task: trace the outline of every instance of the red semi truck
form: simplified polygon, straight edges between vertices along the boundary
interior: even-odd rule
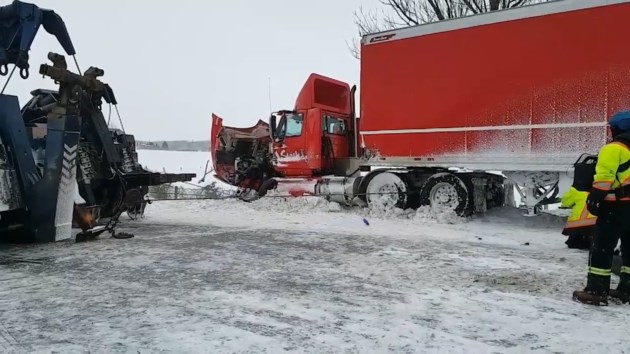
[[[292,109],[273,113],[268,122],[260,121],[252,128],[232,128],[224,126],[222,119],[213,114],[211,146],[215,174],[219,179],[260,196],[271,188],[286,189],[292,193],[320,195],[342,203],[391,203],[399,207],[414,207],[427,204],[450,208],[461,214],[484,211],[487,207],[504,205],[506,180],[514,182],[530,215],[571,185],[574,163],[584,153],[595,154],[608,138],[607,118],[616,111],[630,109],[630,0],[566,0],[522,7],[367,35],[362,38],[360,120],[355,114],[353,86],[315,73],[307,79]]]

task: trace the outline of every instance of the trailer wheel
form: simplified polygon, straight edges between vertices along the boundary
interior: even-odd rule
[[[449,173],[442,173],[431,176],[423,185],[420,192],[420,205],[429,205],[433,208],[444,210],[451,210],[460,216],[466,216],[470,213],[469,202],[469,194],[465,184],[461,179],[454,175]]]
[[[369,206],[378,205],[389,207],[405,208],[407,199],[407,188],[405,182],[396,174],[389,172],[383,172],[374,176],[367,185],[365,193],[366,193],[366,199]]]

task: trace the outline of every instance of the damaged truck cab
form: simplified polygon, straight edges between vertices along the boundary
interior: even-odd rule
[[[238,187],[242,199],[247,200],[263,196],[271,189],[294,196],[310,195],[319,196],[346,205],[379,203],[401,208],[417,207],[423,204],[442,204],[463,215],[472,211],[472,183],[469,179],[466,183],[457,177],[438,176],[444,170],[432,168],[408,168],[404,169],[372,168],[373,163],[359,145],[359,120],[355,115],[354,93],[357,89],[343,82],[317,74],[311,74],[304,84],[297,98],[293,109],[274,112],[269,119],[269,123],[259,121],[254,127],[238,128],[223,126],[223,120],[213,114],[211,141],[212,158],[216,177],[224,182]],[[500,193],[489,193],[484,189],[481,197],[485,203],[487,198],[497,200],[502,204],[502,176],[490,176],[498,187],[494,189]],[[435,188],[436,184],[431,184],[433,201],[421,187],[435,175],[446,181]],[[483,173],[470,176],[485,176]]]
[[[350,143],[355,132],[352,106],[353,102],[352,95],[354,91],[349,88],[348,84],[313,73],[307,80],[297,98],[294,110],[290,111],[283,111],[270,115],[270,135],[272,139],[272,161],[281,177],[308,177],[335,174],[335,163],[337,159],[345,159],[356,155],[354,144]]]
[[[211,141],[212,158],[216,176],[224,182],[245,189],[255,190],[259,196],[266,194],[268,188],[276,188],[279,181],[281,185],[311,185],[316,182],[314,178],[326,175],[333,175],[344,168],[338,165],[357,155],[356,146],[354,137],[356,132],[353,103],[354,88],[345,83],[313,73],[306,81],[298,96],[293,110],[284,110],[272,113],[268,123],[261,121],[251,128],[236,128],[223,126],[221,118],[213,114]],[[312,194],[311,187],[299,193]],[[295,192],[297,187],[291,186],[290,190]]]

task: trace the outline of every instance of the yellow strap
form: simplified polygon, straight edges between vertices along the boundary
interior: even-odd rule
[[[592,267],[589,267],[588,270],[589,273],[600,276],[605,276],[603,277],[609,276],[612,274],[611,269],[604,269]]]
[[[630,267],[626,266],[622,266],[620,272],[621,273],[623,273],[630,274]]]

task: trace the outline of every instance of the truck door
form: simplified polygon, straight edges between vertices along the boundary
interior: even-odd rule
[[[334,170],[334,163],[335,159],[349,157],[349,148],[348,123],[347,119],[338,115],[327,113],[322,113],[322,164],[324,167],[326,173],[332,173]]]
[[[284,176],[295,176],[310,175],[311,171],[310,160],[308,157],[308,146],[309,130],[308,121],[305,117],[305,112],[284,112],[276,129],[277,135],[273,143],[273,151],[276,169]]]

